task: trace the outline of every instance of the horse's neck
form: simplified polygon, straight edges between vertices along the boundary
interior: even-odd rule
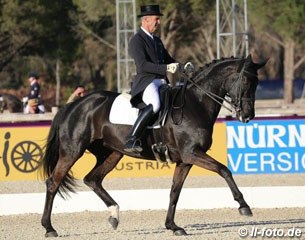
[[[218,78],[206,76],[205,79],[195,86],[194,87],[196,88],[195,91],[197,95],[198,99],[202,99],[203,102],[208,99],[212,100],[215,104],[216,102],[215,100],[222,102],[222,100],[225,96],[226,93],[223,86],[224,82],[223,78]]]
[[[198,101],[198,108],[201,108],[200,111],[206,111],[210,121],[215,121],[219,113],[224,99],[226,94],[226,86],[231,85],[230,81],[234,78],[232,77],[236,72],[237,69],[240,64],[240,59],[235,58],[233,59],[229,59],[219,60],[212,63],[208,66],[202,69],[194,78],[195,83],[190,87],[190,91],[195,95],[195,97]]]
[[[211,121],[216,121],[217,118],[223,103],[223,99],[225,98],[226,92],[224,87],[225,81],[229,78],[232,73],[230,72],[226,72],[221,74],[219,70],[219,76],[211,72],[201,80],[196,83],[196,85],[192,86],[191,90],[195,96],[196,99],[198,99],[198,110],[200,107],[200,111],[204,111],[208,113],[209,119]]]
[[[189,108],[196,112],[196,113],[193,114],[203,117],[205,122],[208,122],[213,125],[216,120],[218,115],[220,111],[221,106],[205,94],[199,89],[196,89],[196,91],[188,91],[186,94],[186,102],[188,102],[188,108]]]

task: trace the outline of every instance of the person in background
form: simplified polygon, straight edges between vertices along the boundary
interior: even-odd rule
[[[40,97],[40,85],[38,81],[39,77],[39,75],[37,73],[33,72],[32,71],[29,75],[28,81],[30,82],[30,90],[28,94],[28,100],[33,99],[39,99]]]
[[[38,81],[39,80],[39,76],[37,73],[33,72],[31,72],[30,74],[29,72],[28,80],[30,83],[30,89],[28,95],[22,100],[25,102],[27,102],[26,107],[25,105],[24,113],[44,113],[44,107],[42,104],[40,92],[40,85]],[[30,101],[33,104],[29,104]],[[40,111],[36,110],[37,107],[39,110]],[[31,109],[34,107],[35,109]]]
[[[28,100],[29,112],[27,113],[33,114],[44,113],[44,111],[42,111],[39,107],[39,102],[37,98],[32,98],[34,99],[30,99]]]
[[[79,85],[75,87],[74,91],[70,96],[67,101],[66,104],[73,102],[77,99],[83,97],[85,94],[85,87],[83,85]]]

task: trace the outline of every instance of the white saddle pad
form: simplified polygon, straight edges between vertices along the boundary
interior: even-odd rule
[[[136,120],[138,115],[139,109],[132,107],[131,102],[130,104],[131,95],[127,93],[122,93],[115,99],[111,108],[109,118],[110,122],[114,124],[118,124],[133,125]]]

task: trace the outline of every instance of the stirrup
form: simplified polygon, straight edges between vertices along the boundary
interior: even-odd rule
[[[141,140],[139,139],[133,139],[135,140],[129,139],[125,145],[124,146],[124,151],[129,152],[133,152],[138,154],[143,151],[143,148],[141,147],[142,143],[141,145]],[[132,145],[130,146],[127,145]]]
[[[156,143],[151,146],[152,151],[156,159],[159,163],[162,163],[166,165],[175,163],[171,160],[171,159],[168,153],[168,149],[167,145],[162,142],[158,142],[160,143]]]

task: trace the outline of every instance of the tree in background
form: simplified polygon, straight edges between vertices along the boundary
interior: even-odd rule
[[[8,1],[3,0],[1,7],[1,23],[0,36],[6,35],[8,39],[7,44],[11,45],[9,52],[15,53],[9,62],[2,66],[2,77],[11,73],[21,79],[26,79],[28,72],[33,70],[38,72],[43,75],[49,75],[48,79],[54,79],[53,76],[55,76],[57,86],[56,105],[58,105],[60,100],[59,96],[60,86],[60,80],[61,76],[67,77],[69,71],[59,71],[60,62],[63,69],[72,62],[77,49],[78,43],[72,30],[72,22],[69,16],[70,12],[75,11],[74,7],[71,0],[63,0],[45,1],[41,0],[27,1],[16,1],[18,0]],[[11,86],[11,81],[4,81],[4,84]],[[28,85],[27,80],[23,84]],[[23,74],[16,74],[23,71]],[[6,60],[1,59],[2,63]],[[21,82],[19,81],[19,88]]]
[[[257,1],[248,1],[248,10],[252,23],[255,24],[256,28],[260,27],[261,30],[273,43],[282,46],[284,58],[283,64],[284,68],[284,102],[287,104],[292,103],[294,99],[293,92],[293,82],[296,76],[296,72],[297,70],[305,60],[304,51],[298,51],[298,49],[304,48],[304,44],[305,30],[304,26],[305,20],[305,2],[302,0],[261,0]]]
[[[9,89],[16,88],[20,94],[21,88],[27,85],[26,76],[30,70],[36,70],[42,74],[43,89],[47,90],[44,94],[48,95],[48,99],[54,104],[54,92],[57,84],[57,105],[59,100],[59,88],[62,96],[68,96],[67,92],[79,83],[85,85],[88,90],[97,89],[116,90],[116,23],[115,0],[56,0],[52,1],[38,0],[27,1],[11,0],[1,0],[0,5],[0,87]],[[294,77],[302,77],[305,71],[304,60],[305,44],[301,41],[304,37],[304,3],[300,0],[288,0],[274,1],[258,0],[260,1],[248,1],[248,13],[251,24],[250,33],[253,37],[250,46],[259,58],[271,57],[268,66],[263,69],[266,77],[273,78],[281,76],[284,67],[285,83],[290,84],[291,88],[285,86],[285,92],[292,90],[292,82]],[[171,54],[181,62],[192,61],[196,67],[202,66],[216,58],[216,13],[215,0],[171,0],[165,1],[157,0],[153,2],[159,4],[164,15],[161,19],[162,24],[159,34]],[[147,0],[137,0],[137,15],[140,10],[140,5],[153,3]],[[138,18],[137,29],[141,23]],[[288,103],[289,98],[285,95]]]
[[[216,53],[217,49],[216,44],[216,0],[204,0],[206,1],[191,0],[190,2],[192,11],[188,15],[188,20],[186,26],[183,30],[185,37],[187,41],[184,48],[183,55],[190,55],[188,60],[192,60],[193,63],[198,66],[202,66],[210,62],[216,58]]]
[[[49,66],[51,66],[55,76],[56,82],[56,95],[55,104],[58,106],[60,103],[61,75],[67,75],[67,73],[63,72],[61,66],[69,65],[71,66],[73,62],[77,52],[78,42],[72,29],[73,27],[73,23],[69,15],[76,12],[76,8],[71,0],[59,0],[47,1],[41,0],[40,2],[45,10],[43,15],[39,19],[45,28],[44,29],[43,34],[40,38],[41,49],[43,54],[42,55],[54,63]]]
[[[2,0],[0,6],[0,46],[1,51],[0,56],[1,56],[0,63],[0,71],[2,72],[6,70],[6,74],[2,74],[0,86],[3,86],[17,88],[21,83],[19,77],[18,70],[27,71],[28,73],[28,70],[19,65],[21,57],[27,57],[35,52],[39,36],[41,36],[43,31],[43,26],[38,19],[43,12],[42,8],[38,3],[38,1],[27,1],[22,3],[19,1]]]
[[[80,77],[89,81],[94,89],[98,89],[115,90],[116,82],[116,42],[115,21],[116,11],[115,1],[109,0],[99,1],[101,0],[93,0],[89,1],[85,0],[75,0],[73,1],[78,8],[77,14],[72,17],[76,24],[73,30],[74,30],[77,36],[83,44],[79,50],[80,53],[74,64],[73,73],[80,76]]]

